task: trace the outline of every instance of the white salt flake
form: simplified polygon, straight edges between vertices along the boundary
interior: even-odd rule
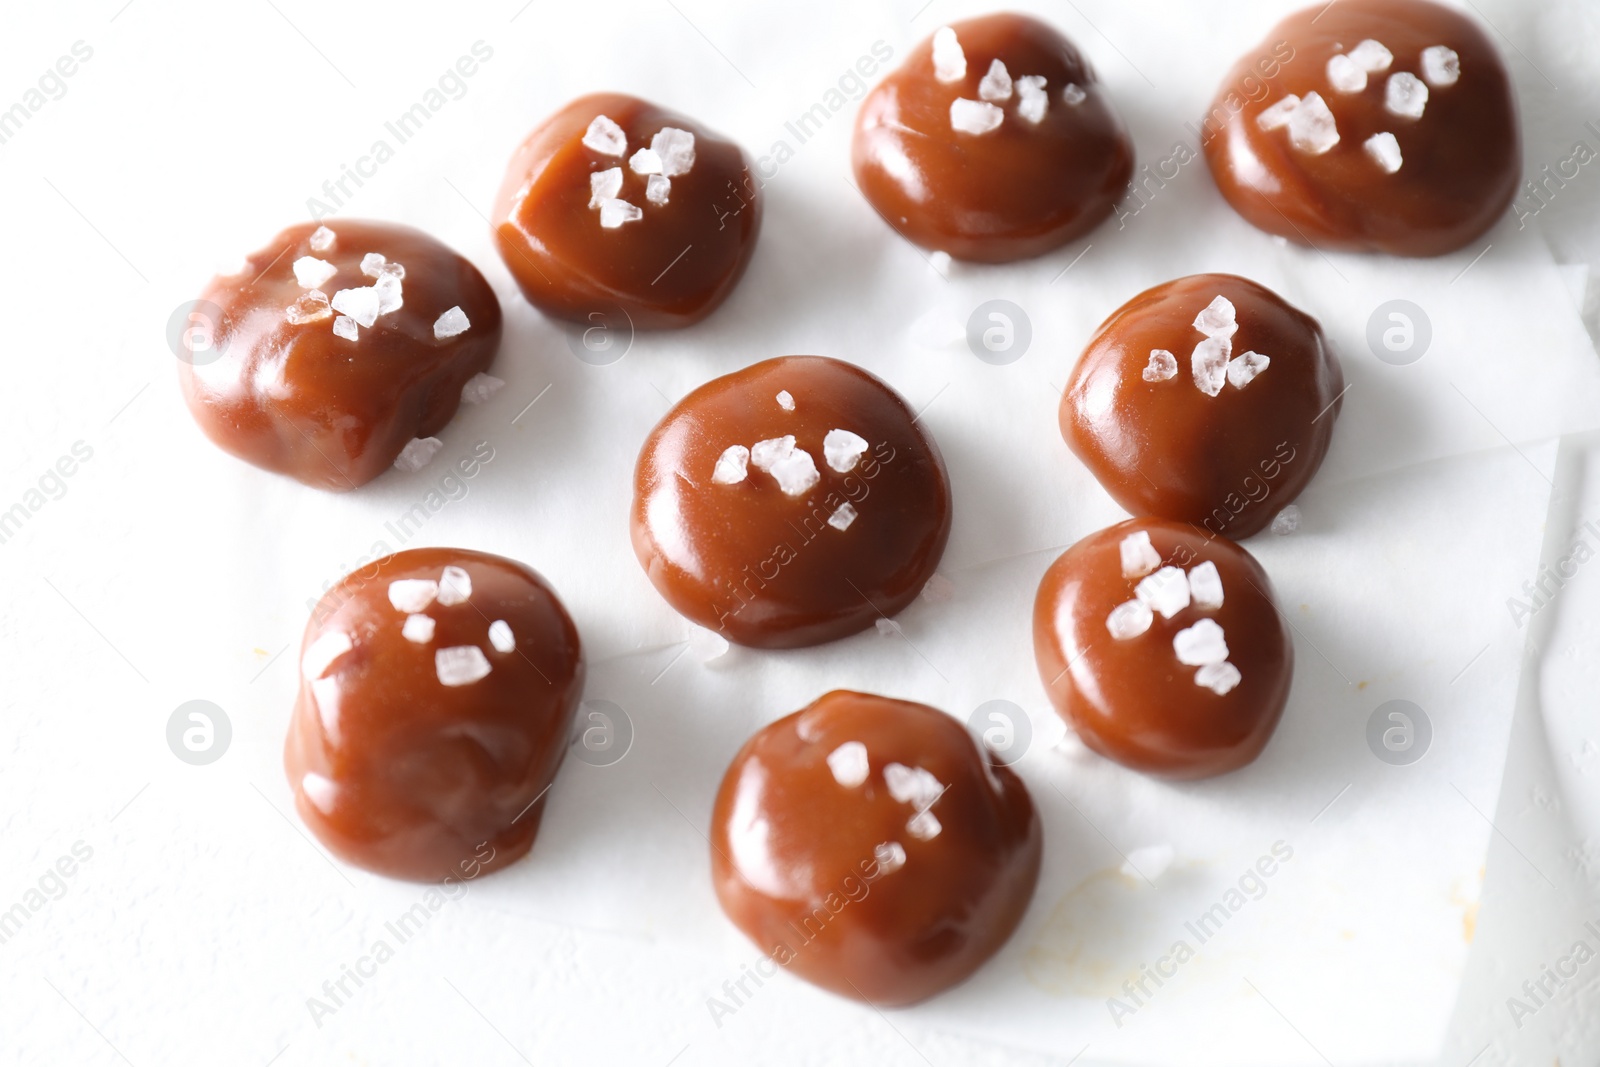
[[[901,634],[902,630],[898,623],[891,619],[880,617],[875,622],[875,627],[880,636],[885,638],[895,636]]]
[[[1000,126],[1004,117],[1004,112],[994,104],[957,97],[950,106],[951,127],[956,131],[975,135],[982,135],[992,131]]]
[[[1135,599],[1120,604],[1109,613],[1106,620],[1107,629],[1113,638],[1120,640],[1130,639],[1141,635],[1148,630],[1153,620],[1153,615],[1149,606],[1139,600]]]
[[[447,687],[459,687],[474,683],[488,675],[492,668],[482,650],[476,646],[469,645],[438,649],[435,653],[436,673],[439,683]]]
[[[1383,131],[1370,136],[1363,144],[1364,149],[1385,173],[1394,174],[1401,168],[1403,160],[1400,146],[1394,133]]]
[[[1220,392],[1226,379],[1227,367],[1231,353],[1231,340],[1225,337],[1208,337],[1195,346],[1191,356],[1191,371],[1195,386],[1208,396],[1216,397]]]
[[[1069,83],[1064,87],[1062,95],[1064,102],[1070,106],[1076,107],[1086,99],[1087,95],[1086,91],[1075,83]]]
[[[1290,113],[1288,125],[1290,143],[1294,148],[1312,155],[1324,154],[1337,144],[1340,139],[1334,116],[1324,100],[1317,92],[1311,92],[1306,95]]]
[[[581,143],[602,154],[619,157],[623,155],[626,149],[626,137],[622,129],[611,119],[604,115],[598,115],[587,128]]]
[[[776,479],[782,491],[788,496],[800,496],[814,486],[820,479],[820,474],[811,455],[803,449],[796,449],[788,455],[774,463],[769,473]]]
[[[510,653],[516,649],[516,640],[510,625],[504,620],[494,620],[488,628],[488,638],[493,647],[501,653]]]
[[[792,395],[786,390],[781,390],[776,395],[776,399],[779,406],[786,411],[795,411],[795,403]]]
[[[1236,666],[1229,662],[1202,665],[1196,672],[1194,678],[1196,684],[1210,689],[1218,695],[1225,695],[1238,685],[1242,677]]]
[[[1193,323],[1194,328],[1208,337],[1218,337],[1231,338],[1238,329],[1235,307],[1229,299],[1219,294],[1198,314]]]
[[[403,305],[403,296],[400,278],[393,274],[386,274],[379,277],[372,287],[378,295],[378,315],[387,314],[400,309]]]
[[[1141,580],[1135,588],[1135,594],[1138,600],[1154,611],[1169,619],[1178,612],[1189,606],[1191,598],[1187,577],[1183,569],[1173,566],[1165,566]]]
[[[930,811],[924,810],[916,813],[906,822],[906,830],[914,838],[925,841],[933,839],[939,835],[943,828],[937,817]]]
[[[866,781],[870,771],[869,754],[864,744],[858,741],[849,741],[840,745],[825,758],[835,780],[841,786],[847,788],[856,788]]]
[[[647,201],[658,206],[667,204],[670,198],[671,186],[671,180],[663,175],[654,174],[647,177],[646,188],[646,197]]]
[[[370,252],[365,254],[360,264],[360,269],[364,275],[377,279],[391,277],[401,281],[405,276],[405,268],[402,264],[388,262],[382,254]]]
[[[324,252],[331,250],[334,246],[336,237],[335,232],[325,226],[319,226],[309,237],[309,246],[313,251]]]
[[[286,320],[291,324],[297,325],[315,322],[328,318],[333,314],[326,294],[319,289],[311,289],[285,310]]]
[[[1121,869],[1121,873],[1134,877],[1146,879],[1153,883],[1161,877],[1170,867],[1175,857],[1175,849],[1168,843],[1137,848],[1129,852]]]
[[[1140,578],[1156,570],[1161,562],[1159,554],[1152,544],[1148,531],[1139,531],[1128,535],[1119,543],[1121,569],[1123,577],[1129,579]]]
[[[335,265],[313,256],[304,256],[294,261],[293,270],[298,284],[304,289],[317,289],[338,273],[338,269]]]
[[[641,209],[625,200],[614,198],[608,198],[600,202],[600,224],[602,228],[616,229],[628,222],[640,220],[643,214]]]
[[[1048,96],[1045,90],[1046,78],[1038,75],[1024,75],[1015,80],[1018,97],[1017,114],[1026,121],[1037,124],[1043,120],[1048,108]]]
[[[402,627],[402,634],[403,638],[414,643],[425,644],[432,642],[435,630],[436,621],[427,615],[419,614],[412,614],[407,616]]]
[[[1297,94],[1289,94],[1261,111],[1256,117],[1257,126],[1264,131],[1270,131],[1288,125],[1293,112],[1297,109],[1301,101]]]
[[[823,449],[826,464],[839,473],[847,473],[855,469],[861,457],[868,450],[868,441],[852,431],[836,428],[831,430],[824,436]]]
[[[1360,92],[1366,88],[1368,80],[1367,71],[1346,54],[1338,53],[1329,58],[1326,67],[1326,75],[1331,85],[1336,91],[1348,94]]]
[[[792,452],[795,447],[795,438],[792,434],[783,437],[763,440],[756,443],[750,451],[749,456],[752,463],[760,470],[770,472],[772,466],[780,459]]]
[[[423,611],[437,598],[439,587],[436,581],[425,579],[401,579],[390,582],[386,592],[390,603],[398,611],[411,614]]]
[[[905,865],[906,859],[906,852],[901,844],[892,841],[881,843],[874,848],[874,858],[878,866],[878,876],[893,873]]]
[[[932,41],[932,57],[936,79],[942,83],[953,83],[966,77],[967,68],[964,52],[953,29],[948,26],[942,26],[934,33]]]
[[[340,315],[335,320],[332,327],[332,332],[336,335],[350,341],[356,341],[359,337],[359,329],[355,320],[348,316]]]
[[[301,662],[302,674],[307,681],[314,681],[323,677],[334,663],[354,647],[349,635],[340,631],[327,631],[320,635],[304,652]]]
[[[451,565],[443,569],[439,583],[438,603],[442,606],[453,606],[468,601],[472,593],[472,584],[470,574],[463,568]]]
[[[847,530],[857,517],[858,513],[856,509],[852,504],[846,502],[841,504],[828,519],[828,524],[835,529],[842,531]]]
[[[928,579],[919,595],[931,603],[946,603],[953,599],[955,586],[948,578],[941,574],[936,573]]]
[[[747,476],[747,467],[751,454],[750,450],[742,445],[731,445],[718,458],[711,478],[712,484],[736,484],[744,481]]]
[[[1385,89],[1385,108],[1393,115],[1412,119],[1420,119],[1424,113],[1429,96],[1428,86],[1414,75],[1407,72],[1398,72],[1389,76]]]
[[[470,320],[459,306],[454,306],[440,315],[433,325],[433,330],[436,340],[444,340],[457,336],[470,328]]]
[[[687,174],[692,168],[696,159],[694,134],[688,131],[671,127],[664,127],[653,136],[650,148],[661,160],[663,174],[669,178]]]
[[[629,167],[634,173],[642,175],[664,175],[664,166],[660,155],[650,148],[640,148],[629,160]]]
[[[1222,607],[1224,602],[1224,593],[1219,571],[1213,561],[1207,560],[1189,569],[1187,574],[1193,606],[1198,608],[1212,610]]]
[[[1270,365],[1270,357],[1251,351],[1231,359],[1226,366],[1226,376],[1229,383],[1237,388],[1243,388]]]
[[[1282,536],[1291,534],[1298,530],[1301,520],[1301,510],[1298,505],[1291,504],[1280,510],[1273,520],[1270,527],[1272,533]]]
[[[1148,362],[1142,372],[1143,379],[1148,382],[1156,382],[1170,380],[1178,374],[1178,366],[1175,356],[1169,351],[1162,349],[1153,349],[1150,354]]]
[[[487,401],[506,384],[503,380],[485,373],[479,372],[462,387],[461,402],[471,405],[478,405]]]
[[[339,290],[332,298],[331,305],[334,310],[353,319],[359,326],[371,328],[379,313],[379,295],[376,289],[372,287],[356,288]]]
[[[604,201],[617,198],[621,191],[624,177],[621,167],[612,167],[605,170],[590,173],[591,198],[589,208],[599,208]]]
[[[1444,88],[1456,84],[1460,75],[1459,55],[1447,46],[1435,45],[1423,50],[1420,58],[1423,78],[1433,87]]]
[[[914,768],[895,762],[889,762],[883,769],[884,782],[892,798],[897,802],[911,804],[919,810],[926,810],[941,796],[945,787],[932,773],[921,767]]]
[[[1203,618],[1190,627],[1177,632],[1173,639],[1173,649],[1180,663],[1192,666],[1201,666],[1221,663],[1227,659],[1228,653],[1223,628],[1212,619]]]
[[[1369,38],[1361,41],[1350,51],[1349,55],[1352,61],[1365,72],[1375,73],[1387,70],[1391,64],[1393,57],[1391,51],[1381,43]]]
[[[1013,81],[1004,63],[998,59],[994,59],[988,71],[979,83],[978,94],[982,100],[997,103],[1009,100],[1013,94]]]
[[[436,438],[414,438],[407,443],[398,455],[393,464],[395,469],[408,473],[414,473],[421,470],[428,465],[442,446],[442,441]]]

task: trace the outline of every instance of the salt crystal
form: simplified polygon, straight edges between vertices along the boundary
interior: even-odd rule
[[[1165,566],[1140,581],[1135,588],[1135,594],[1138,600],[1154,611],[1169,619],[1178,612],[1189,606],[1191,598],[1187,577],[1183,570],[1174,566]]]
[[[1208,337],[1218,337],[1231,338],[1238,328],[1235,308],[1231,301],[1219,294],[1198,314],[1193,323],[1194,328]]]
[[[483,404],[506,384],[502,379],[480,372],[467,382],[463,387],[461,395],[462,402],[471,405]]]
[[[360,264],[360,268],[363,274],[376,279],[387,277],[401,279],[405,278],[405,268],[401,264],[388,262],[385,256],[377,253],[367,253],[363,258]]]
[[[731,445],[718,458],[711,478],[712,484],[736,484],[745,480],[747,476],[747,466],[751,453],[749,449],[742,445]]]
[[[479,647],[470,645],[438,649],[435,654],[436,675],[440,684],[449,687],[458,687],[471,684],[487,676],[491,671],[491,665]]]
[[[1139,600],[1135,599],[1120,604],[1109,613],[1106,620],[1106,628],[1114,639],[1123,640],[1134,638],[1146,632],[1153,621],[1153,615],[1149,606]]]
[[[643,217],[641,209],[625,200],[610,198],[600,201],[600,225],[604,228],[615,229],[630,221],[636,221]]]
[[[1191,356],[1191,371],[1195,386],[1207,395],[1214,397],[1219,394],[1224,384],[1231,350],[1231,341],[1225,337],[1209,337],[1196,345]]]
[[[468,601],[472,593],[472,585],[470,574],[459,566],[448,566],[443,569],[439,583],[438,603],[443,606],[453,606]]]
[[[830,430],[824,437],[823,450],[826,463],[830,468],[841,473],[848,473],[856,467],[861,457],[868,449],[868,441],[851,431],[836,428]]]
[[[1193,604],[1196,608],[1213,610],[1222,607],[1224,600],[1224,593],[1219,571],[1213,561],[1207,560],[1189,569],[1187,575]]]
[[[1300,105],[1300,98],[1294,94],[1288,94],[1277,102],[1261,111],[1256,118],[1257,125],[1264,131],[1271,131],[1287,125],[1293,113]]]
[[[378,295],[378,315],[387,314],[400,309],[403,305],[402,285],[398,276],[393,274],[386,274],[379,277],[372,287]]]
[[[621,190],[624,177],[621,167],[612,167],[603,171],[590,172],[591,197],[588,207],[597,209],[603,201],[616,198]]]
[[[1301,520],[1301,510],[1298,505],[1290,504],[1278,512],[1270,526],[1271,532],[1281,536],[1291,534],[1298,530]]]
[[[750,459],[759,470],[769,471],[778,460],[794,451],[796,438],[792,435],[787,435],[783,437],[763,440],[756,443],[750,451]]]
[[[1365,72],[1374,73],[1389,69],[1393,58],[1391,51],[1380,42],[1369,38],[1361,41],[1350,51],[1349,55],[1352,61]]]
[[[650,148],[661,160],[663,174],[669,178],[689,173],[695,162],[695,135],[688,131],[671,127],[664,127],[652,137]]]
[[[1342,93],[1358,93],[1366,88],[1368,79],[1366,70],[1359,65],[1348,55],[1340,53],[1332,56],[1328,61],[1326,67],[1326,74],[1330,83],[1334,89]]]
[[[601,154],[620,157],[626,151],[626,137],[619,125],[605,115],[598,115],[587,127],[582,143]]]
[[[640,148],[629,160],[629,166],[634,173],[644,175],[662,175],[664,171],[663,162],[659,154],[649,148]]]
[[[770,472],[786,495],[797,496],[804,494],[820,480],[820,474],[811,455],[803,449],[796,449],[772,465]]]
[[[1227,660],[1228,654],[1223,628],[1210,618],[1203,618],[1190,627],[1177,632],[1173,639],[1173,649],[1180,663],[1192,666],[1217,664]]]
[[[795,403],[792,395],[786,390],[782,390],[776,394],[776,400],[780,407],[788,411],[795,411]]]
[[[964,52],[953,29],[948,26],[943,26],[934,33],[932,40],[932,59],[937,80],[942,83],[949,83],[961,80],[966,76],[967,66]]]
[[[309,289],[319,288],[338,272],[338,268],[332,264],[316,257],[304,256],[294,261],[293,269],[297,282],[302,288]]]
[[[1270,365],[1270,358],[1252,350],[1230,360],[1226,366],[1226,376],[1229,383],[1237,388],[1243,388]]]
[[[1290,113],[1288,124],[1290,142],[1296,149],[1314,155],[1324,154],[1340,141],[1334,116],[1321,96],[1314,91],[1306,95]]]
[[[942,250],[936,250],[928,254],[927,260],[931,267],[942,277],[948,278],[952,262],[952,258],[949,253]]]
[[[437,438],[429,437],[427,438],[416,438],[407,443],[398,455],[393,464],[395,469],[408,473],[414,473],[423,469],[432,459],[442,446],[442,442]]]
[[[1019,99],[1016,113],[1030,123],[1037,124],[1044,118],[1048,107],[1048,97],[1045,91],[1046,77],[1034,75],[1026,75],[1016,79],[1016,87]]]
[[[857,517],[857,511],[851,503],[845,502],[840,504],[829,518],[827,523],[832,527],[841,531],[847,530]]]
[[[336,234],[326,226],[319,226],[309,237],[309,246],[313,251],[322,252],[331,250],[335,243]]]
[[[1428,86],[1415,76],[1407,72],[1398,72],[1391,75],[1386,83],[1385,98],[1385,107],[1390,113],[1400,117],[1419,119],[1424,113],[1429,94]]]
[[[864,783],[868,777],[870,768],[868,752],[864,744],[858,741],[849,741],[840,745],[825,758],[836,783],[846,788],[854,788]]]
[[[1432,86],[1442,88],[1454,85],[1460,77],[1459,55],[1447,46],[1437,45],[1424,49],[1421,54],[1422,77]]]
[[[427,615],[419,614],[412,614],[407,616],[402,628],[402,635],[406,640],[416,643],[426,644],[432,641],[435,631],[436,621]]]
[[[1172,845],[1162,844],[1133,849],[1128,853],[1120,870],[1125,874],[1136,877],[1141,877],[1151,882],[1157,881],[1169,868],[1175,856],[1175,851]]]
[[[954,598],[954,584],[947,578],[941,574],[936,573],[928,579],[922,590],[920,595],[931,603],[945,603]]]
[[[292,305],[286,309],[285,316],[289,324],[299,325],[319,321],[330,317],[333,313],[329,305],[329,299],[325,293],[318,289],[313,289],[303,295]]]
[[[890,637],[898,635],[902,633],[901,628],[897,622],[887,618],[880,617],[875,622],[875,628],[881,637]]]
[[[1124,537],[1119,546],[1122,576],[1129,579],[1142,577],[1157,569],[1161,565],[1160,555],[1154,547],[1147,531],[1139,531]]]
[[[1374,134],[1365,141],[1363,146],[1367,153],[1385,173],[1394,174],[1402,167],[1403,159],[1398,141],[1393,133],[1385,131]]]
[[[934,814],[930,811],[922,810],[913,815],[906,824],[906,830],[913,837],[919,840],[931,840],[939,835],[942,830],[942,825]]]
[[[301,662],[302,674],[307,681],[314,681],[323,677],[331,666],[354,647],[349,635],[340,631],[328,631],[320,635],[304,652]]]
[[[950,119],[952,128],[959,132],[977,135],[987,134],[1000,126],[1004,117],[1003,111],[994,104],[957,97],[950,106]]]
[[[379,314],[380,299],[377,290],[371,286],[336,291],[331,303],[333,309],[353,319],[362,327],[371,327]]]
[[[877,877],[892,873],[903,867],[906,861],[906,853],[902,845],[897,842],[884,842],[874,847],[874,858],[878,867]]]
[[[998,59],[994,59],[988,71],[979,83],[978,94],[982,100],[997,103],[1009,100],[1013,94],[1013,81],[1004,63]]]
[[[942,794],[945,787],[932,773],[921,767],[912,768],[894,761],[884,765],[883,774],[885,784],[892,798],[898,803],[910,803],[919,810],[927,810]]]
[[[1153,349],[1150,354],[1149,360],[1142,372],[1143,379],[1148,382],[1155,382],[1169,380],[1176,376],[1178,372],[1178,365],[1175,357],[1170,351],[1159,349]]]
[[[356,341],[359,337],[359,330],[355,320],[347,316],[340,315],[335,320],[331,329],[334,334],[350,341]]]
[[[433,330],[436,340],[444,340],[458,335],[470,328],[470,322],[465,314],[459,306],[454,306],[440,315],[433,325]]]
[[[709,663],[726,655],[730,649],[730,643],[722,634],[705,628],[696,627],[689,638],[688,647],[700,663]]]
[[[416,613],[425,610],[437,596],[439,587],[436,581],[424,579],[401,579],[390,582],[387,593],[390,604],[398,611],[408,613]]]
[[[646,187],[646,197],[647,201],[658,206],[667,204],[670,198],[671,186],[671,180],[665,176],[652,174],[647,178]]]
[[[1082,103],[1087,97],[1086,91],[1074,83],[1068,83],[1064,88],[1062,96],[1066,104],[1074,107]]]
[[[516,640],[510,625],[504,620],[494,620],[488,628],[488,638],[495,649],[502,653],[510,653],[516,649]]]
[[[1242,679],[1240,672],[1231,662],[1202,665],[1196,672],[1194,678],[1196,684],[1209,688],[1218,695],[1224,695],[1237,686]]]

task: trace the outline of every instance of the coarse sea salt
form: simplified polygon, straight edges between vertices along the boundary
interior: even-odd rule
[[[349,635],[341,631],[327,631],[320,635],[303,653],[301,661],[302,674],[307,681],[315,681],[323,677],[336,661],[353,649],[354,645]]]
[[[759,441],[751,450],[751,462],[759,469],[772,475],[786,495],[795,496],[803,494],[821,479],[811,454],[795,447],[793,434],[780,438]]]
[[[408,473],[414,473],[421,470],[428,465],[442,446],[442,441],[433,437],[412,439],[404,446],[393,463],[395,469]]]
[[[373,252],[365,254],[360,264],[360,269],[364,275],[377,279],[388,277],[403,280],[405,276],[405,269],[403,265],[397,262],[390,262],[381,254]]]
[[[482,650],[476,646],[469,645],[437,649],[435,653],[436,675],[439,683],[447,687],[458,687],[472,684],[488,675],[492,668]]]
[[[978,91],[980,99],[994,103],[999,103],[1011,99],[1013,92],[1013,81],[1004,63],[998,59],[993,59],[988,71],[980,81]]]
[[[848,741],[838,746],[826,757],[826,761],[835,780],[841,787],[856,788],[865,782],[870,772],[869,754],[864,744],[858,741]]]
[[[293,262],[293,272],[299,285],[306,289],[317,289],[339,272],[337,266],[316,257],[303,256]]]
[[[898,803],[908,803],[920,810],[926,810],[940,797],[945,787],[932,773],[921,767],[911,767],[895,762],[889,762],[883,769],[884,781],[892,798]]]
[[[1076,107],[1086,99],[1087,95],[1086,91],[1075,83],[1069,83],[1064,87],[1062,95],[1064,102],[1070,106]]]
[[[1165,566],[1141,580],[1135,588],[1135,594],[1138,600],[1167,619],[1190,605],[1191,597],[1186,574],[1182,569],[1174,566]]]
[[[1160,556],[1151,541],[1148,531],[1138,531],[1123,538],[1119,545],[1121,570],[1123,577],[1129,579],[1140,578],[1156,570],[1160,565]]]
[[[1365,151],[1385,173],[1392,174],[1397,172],[1403,164],[1401,149],[1397,139],[1393,133],[1385,131],[1370,136],[1363,144]]]
[[[915,813],[906,823],[906,830],[914,838],[925,841],[934,839],[942,832],[942,825],[931,811],[923,810]]]
[[[931,603],[939,604],[948,602],[954,598],[955,584],[942,574],[936,573],[928,579],[919,595]]]
[[[589,208],[599,208],[604,201],[616,198],[621,190],[624,177],[621,167],[612,167],[605,170],[590,173],[591,198],[589,204]]]
[[[976,135],[981,135],[991,132],[1003,123],[1004,113],[1000,108],[988,102],[971,100],[966,98],[958,98],[950,104],[950,118],[952,129],[958,132]]]
[[[1191,371],[1194,384],[1206,395],[1214,397],[1220,393],[1226,379],[1226,373],[1231,351],[1231,341],[1225,337],[1208,337],[1196,345],[1191,355]]]
[[[1393,56],[1389,49],[1380,42],[1369,38],[1361,41],[1350,51],[1349,55],[1352,61],[1365,72],[1376,73],[1388,69],[1392,62]]]
[[[779,406],[786,411],[795,411],[795,403],[792,395],[786,390],[781,390],[776,395],[776,399]]]
[[[403,638],[414,643],[425,644],[431,642],[435,633],[436,622],[433,618],[422,614],[412,614],[407,616],[402,627],[402,634]]]
[[[1114,639],[1125,640],[1140,636],[1148,630],[1153,620],[1153,615],[1149,606],[1136,599],[1119,604],[1109,612],[1106,621],[1107,630]]]
[[[1153,349],[1150,354],[1148,362],[1142,372],[1142,379],[1148,382],[1156,382],[1170,380],[1176,376],[1179,368],[1175,356],[1169,351],[1162,349]]]
[[[1288,123],[1290,143],[1294,148],[1312,155],[1324,154],[1336,145],[1340,139],[1334,116],[1326,103],[1318,93],[1312,92],[1306,95],[1290,113]]]
[[[463,386],[461,397],[462,402],[469,405],[478,405],[487,401],[506,384],[503,380],[485,373],[479,372]]]
[[[401,281],[397,275],[386,274],[379,277],[372,286],[378,297],[378,312],[380,316],[400,309],[403,305],[403,297]]]
[[[1222,607],[1224,602],[1224,592],[1220,574],[1214,562],[1207,559],[1187,571],[1192,603],[1196,608],[1212,610]]]
[[[847,501],[838,506],[828,520],[828,525],[840,531],[845,531],[852,525],[858,515],[856,508]]]
[[[903,633],[898,623],[891,619],[881,617],[875,620],[875,628],[881,637],[891,637]]]
[[[1274,535],[1284,536],[1294,533],[1300,526],[1302,513],[1298,505],[1290,504],[1279,511],[1272,521],[1270,529]]]
[[[599,114],[589,125],[582,140],[583,144],[601,154],[620,157],[626,151],[626,137],[620,126],[607,116]]]
[[[1044,118],[1048,108],[1048,96],[1046,92],[1046,78],[1038,75],[1023,75],[1016,80],[1016,88],[1018,96],[1017,115],[1030,123],[1037,124]]]
[[[331,301],[331,305],[334,310],[354,320],[359,326],[371,328],[379,313],[379,295],[376,289],[370,286],[340,290],[336,292]]]
[[[437,581],[426,579],[400,579],[391,582],[387,589],[388,600],[397,611],[408,613],[415,613],[423,611],[436,599],[439,587]]]
[[[1196,672],[1194,678],[1196,684],[1210,689],[1218,695],[1225,695],[1238,685],[1242,679],[1240,672],[1231,662],[1224,661],[1220,663],[1203,665]]]
[[[1235,307],[1229,299],[1219,294],[1203,309],[1197,315],[1193,323],[1194,328],[1208,337],[1222,337],[1231,338],[1238,329]]]
[[[344,315],[340,315],[335,320],[332,327],[332,331],[335,335],[350,341],[357,341],[359,337],[359,329],[354,319]]]
[[[1423,116],[1429,96],[1428,86],[1414,75],[1404,71],[1391,74],[1385,86],[1385,107],[1390,113],[1402,118],[1419,119]]]
[[[309,246],[313,251],[324,252],[331,250],[334,246],[336,238],[335,232],[326,226],[319,226],[309,237]]]
[[[600,224],[602,228],[614,229],[619,228],[627,222],[636,221],[643,217],[642,209],[626,201],[614,197],[600,201]]]
[[[907,858],[904,848],[900,843],[894,841],[881,843],[874,848],[874,859],[878,867],[879,876],[892,873],[904,866]]]
[[[488,637],[493,647],[501,653],[510,653],[516,649],[516,640],[510,625],[504,620],[494,620],[488,628]]]
[[[660,155],[650,148],[640,148],[629,160],[629,167],[634,173],[642,175],[659,175],[664,174],[664,167]]]
[[[1270,358],[1254,351],[1250,351],[1232,359],[1226,364],[1226,376],[1229,383],[1237,388],[1242,388],[1251,382],[1270,365]]]
[[[439,581],[438,603],[443,606],[453,606],[468,601],[472,593],[472,584],[470,574],[463,568],[451,565],[444,568]]]
[[[671,127],[664,127],[653,136],[650,148],[659,158],[662,164],[662,173],[669,178],[686,174],[692,169],[696,158],[694,134],[688,131]]]
[[[1191,626],[1177,632],[1173,639],[1173,649],[1180,663],[1192,666],[1199,666],[1221,663],[1227,659],[1228,651],[1223,628],[1212,619],[1203,618]]]
[[[712,484],[735,484],[745,481],[747,474],[747,467],[751,454],[750,450],[742,445],[732,445],[725,449],[716,462],[711,478]]]
[[[1256,117],[1257,126],[1264,131],[1271,131],[1287,125],[1293,112],[1300,105],[1300,97],[1295,94],[1289,94],[1261,111]]]
[[[328,318],[333,314],[326,294],[319,289],[313,289],[303,295],[285,311],[286,320],[291,324],[297,325],[315,322]]]
[[[1447,46],[1435,45],[1423,50],[1420,57],[1423,78],[1433,87],[1444,88],[1456,84],[1460,77],[1459,55]]]
[[[796,439],[792,434],[777,438],[767,439],[758,442],[750,449],[749,458],[758,470],[769,471],[774,463],[794,450]]]
[[[457,305],[442,313],[433,325],[433,332],[436,340],[444,340],[457,336],[470,328],[470,321],[462,309]]]
[[[654,174],[647,177],[646,188],[646,197],[647,201],[658,206],[667,204],[670,200],[671,180],[663,175]]]
[[[1338,53],[1329,58],[1326,67],[1326,75],[1331,85],[1336,91],[1348,94],[1360,92],[1366,88],[1368,80],[1367,71],[1346,54]]]
[[[824,438],[823,447],[825,461],[830,468],[841,473],[847,473],[855,469],[861,457],[868,450],[868,443],[863,437],[849,430],[836,428],[828,431]]]
[[[947,25],[936,30],[932,39],[932,60],[935,70],[936,79],[942,83],[949,83],[961,80],[966,76],[967,66],[964,52],[953,29]]]

